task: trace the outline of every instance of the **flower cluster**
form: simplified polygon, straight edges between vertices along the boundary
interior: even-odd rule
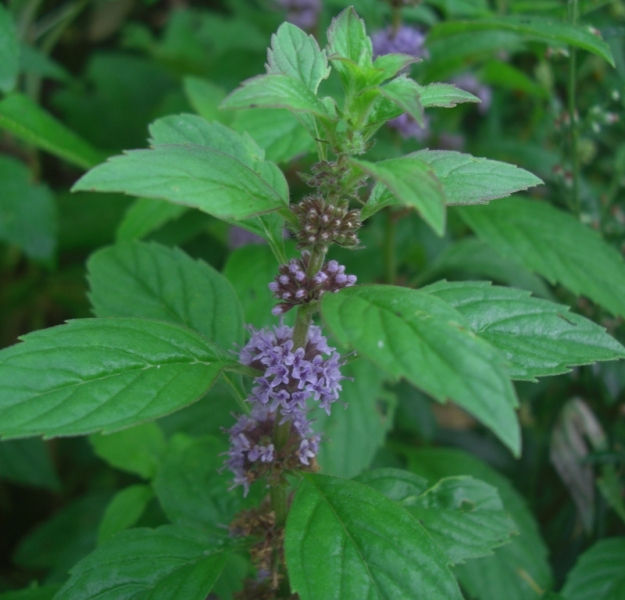
[[[399,53],[404,54],[418,58],[424,58],[429,55],[425,46],[425,34],[417,28],[406,25],[402,25],[395,29],[391,26],[377,32],[372,35],[372,43],[374,55],[377,56],[393,53]]]
[[[346,206],[340,206],[328,203],[319,195],[312,195],[304,198],[291,208],[298,219],[297,239],[299,248],[306,247],[326,246],[332,243],[344,246],[356,246],[359,242],[356,233],[360,227],[361,223],[359,210],[351,210]]]
[[[307,251],[303,251],[300,259],[292,259],[286,264],[280,266],[278,276],[269,284],[269,288],[277,299],[281,301],[272,311],[275,315],[283,314],[295,306],[312,302],[317,300],[326,292],[336,292],[345,287],[353,286],[356,282],[356,276],[345,274],[345,267],[334,260],[328,261],[315,275],[309,275],[308,271],[311,254]]]
[[[307,415],[307,401],[312,399],[329,414],[331,405],[339,398],[342,377],[340,370],[342,363],[340,356],[327,342],[319,327],[311,326],[306,344],[302,347],[294,348],[292,327],[281,325],[269,330],[265,329],[254,331],[249,342],[242,349],[239,356],[241,363],[263,372],[256,378],[248,401],[253,406],[250,414],[241,416],[229,431],[230,438],[227,465],[234,474],[234,485],[242,485],[246,494],[251,482],[258,477],[269,473],[275,468],[281,470],[294,468],[300,465],[310,465],[318,451],[319,435],[314,433]],[[280,449],[275,448],[274,441],[275,427],[290,423],[288,439]]]
[[[283,9],[287,11],[286,20],[303,29],[309,30],[314,28],[317,22],[321,8],[321,0],[277,0],[277,4]]]

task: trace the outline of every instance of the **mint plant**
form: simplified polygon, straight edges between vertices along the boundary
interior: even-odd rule
[[[303,161],[297,177],[307,190],[294,195],[284,172],[250,135],[194,114],[159,117],[150,126],[149,148],[128,151],[92,168],[73,185],[73,191],[120,192],[140,199],[135,215],[146,216],[148,206],[166,207],[165,217],[194,209],[263,237],[269,250],[247,247],[220,272],[178,249],[154,242],[122,241],[93,253],[87,265],[94,316],[24,335],[21,342],[0,352],[0,437],[88,435],[98,457],[145,480],[120,491],[107,505],[96,549],[74,565],[66,582],[49,596],[60,599],[119,598],[296,598],[307,599],[483,597],[483,579],[504,578],[514,598],[536,589],[542,594],[552,586],[535,521],[511,484],[479,460],[456,450],[419,448],[395,439],[393,459],[379,452],[386,431],[378,426],[370,440],[359,430],[349,438],[340,420],[347,414],[363,427],[379,417],[378,403],[403,381],[441,403],[451,401],[478,422],[517,459],[523,453],[515,381],[531,382],[581,366],[625,357],[625,349],[598,324],[553,301],[483,281],[437,281],[421,287],[369,281],[333,257],[363,250],[366,230],[383,217],[420,219],[436,238],[447,234],[450,216],[531,269],[619,315],[625,314],[621,292],[604,284],[623,267],[622,258],[595,233],[543,201],[522,197],[492,202],[541,184],[540,178],[514,165],[455,151],[423,149],[399,155],[376,156],[376,135],[402,117],[423,127],[427,110],[480,101],[475,95],[445,81],[422,84],[409,75],[422,41],[409,53],[398,52],[397,28],[387,30],[396,45],[374,47],[356,10],[348,7],[329,24],[326,47],[296,25],[284,23],[271,38],[265,73],[246,80],[220,103],[224,111],[276,110],[291,113],[307,134],[315,154]],[[196,438],[180,431],[167,440],[161,422],[175,429],[176,412],[194,405],[208,406],[215,423],[201,417]],[[155,495],[162,512],[147,526],[136,526]],[[622,539],[602,542],[586,555],[589,562],[611,545],[622,553]],[[576,571],[563,589],[587,585],[583,572]],[[515,33],[529,25],[511,22],[506,27]],[[333,443],[334,463],[323,452]],[[225,427],[221,414],[236,414]],[[602,274],[592,267],[600,255]],[[337,468],[338,456],[351,464]]]

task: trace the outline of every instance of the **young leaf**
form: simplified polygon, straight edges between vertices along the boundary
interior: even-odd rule
[[[35,260],[50,260],[54,254],[57,239],[57,211],[53,196],[47,186],[32,183],[29,169],[19,161],[7,156],[0,156],[0,241],[12,244],[23,250],[26,255]]]
[[[435,107],[452,108],[461,103],[472,102],[480,102],[479,98],[473,94],[457,87],[451,84],[443,83],[433,83],[419,87],[420,100],[423,107]]]
[[[598,541],[580,557],[578,561],[568,575],[561,593],[565,600],[621,600],[625,595],[625,572],[623,568],[625,561],[625,537],[615,537]]]
[[[441,184],[446,198],[447,205],[477,204],[486,203],[494,199],[505,197],[516,192],[541,184],[541,180],[530,172],[507,163],[481,158],[453,151],[431,150],[422,150],[408,155],[418,159],[429,166]]]
[[[497,488],[504,507],[515,523],[519,535],[512,537],[509,543],[494,550],[494,555],[471,560],[455,567],[459,580],[470,596],[480,600],[492,600],[497,597],[509,600],[542,600],[542,591],[551,587],[551,576],[546,547],[541,537],[535,520],[524,500],[508,480],[474,457],[461,451],[450,449],[419,449],[403,446],[401,451],[408,460],[410,470],[434,483],[444,477],[468,475],[481,480]]]
[[[98,543],[100,544],[110,538],[117,533],[130,527],[136,523],[143,513],[148,503],[154,496],[151,486],[142,484],[137,484],[125,488],[119,491],[113,498],[107,507],[98,530]]]
[[[449,600],[463,598],[452,574],[446,566],[446,559],[416,519],[406,510],[377,491],[357,482],[318,475],[307,475],[298,490],[290,510],[285,531],[285,555],[292,591],[298,593],[302,600],[342,600],[348,598],[370,598],[394,600],[423,597],[429,600]]]
[[[421,289],[446,301],[466,318],[474,332],[500,350],[508,360],[510,377],[514,379],[528,379],[567,372],[571,367],[603,360],[613,360],[625,357],[625,349],[602,328],[591,321],[569,311],[569,307],[529,296],[529,292],[504,287],[492,286],[486,282],[441,282]]]
[[[423,292],[400,287],[379,285],[347,288],[335,294],[327,294],[322,297],[321,309],[324,320],[338,341],[353,348],[376,364],[393,377],[403,377],[441,402],[451,399],[484,423],[517,455],[520,449],[520,432],[514,409],[517,403],[513,387],[507,376],[505,363],[498,351],[472,333],[462,315],[444,302]]]
[[[267,74],[283,74],[299,80],[315,95],[321,81],[327,78],[330,72],[325,52],[321,50],[315,38],[307,34],[293,24],[285,22],[278,29],[276,33],[272,35],[271,44],[267,54]]]
[[[179,249],[173,249],[154,243],[128,242],[102,249],[91,256],[88,262],[88,277],[91,289],[90,298],[97,317],[140,317],[177,323],[196,331],[221,348],[230,349],[243,341],[243,312],[236,294],[228,280],[204,261],[194,260]],[[115,282],[115,289],[111,288],[110,282]]]
[[[221,109],[264,108],[282,108],[297,113],[302,112],[332,119],[333,114],[329,112],[327,105],[320,101],[301,80],[282,74],[269,74],[267,75],[260,75],[247,80],[238,88],[231,92],[220,105]]]
[[[379,88],[380,93],[386,98],[391,101],[411,116],[423,127],[424,121],[423,106],[420,100],[420,87],[415,81],[404,76],[400,76],[387,83]]]
[[[232,480],[231,473],[222,469],[224,462],[224,453],[228,448],[226,435],[206,436],[199,438],[193,438],[184,434],[176,434],[171,440],[164,459],[154,481],[154,488],[159,501],[165,513],[172,522],[202,530],[221,526],[227,527],[237,511],[241,510],[244,501],[241,494],[230,491]]]
[[[345,406],[336,406],[329,417],[323,410],[317,411],[314,418],[314,426],[322,434],[323,442],[320,446],[318,459],[324,474],[350,478],[356,476],[369,466],[376,453],[383,444],[387,433],[393,423],[394,397],[383,389],[384,374],[375,368],[367,361],[359,359],[351,362],[342,369],[344,375],[349,378],[342,383],[343,388],[340,399]]]
[[[158,424],[150,422],[109,434],[95,434],[90,436],[89,440],[96,454],[110,465],[121,470],[135,474],[146,479],[150,479],[154,476],[166,447],[165,438]]]
[[[240,159],[205,146],[186,145],[157,146],[150,150],[134,150],[112,158],[88,172],[73,186],[72,191],[115,191],[146,198],[158,198],[186,206],[194,207],[220,218],[242,219],[277,209],[288,204],[288,189],[283,175],[273,163],[259,163],[256,170],[243,163]]]
[[[551,44],[569,45],[589,51],[606,60],[610,65],[614,66],[614,60],[609,46],[603,39],[582,25],[575,25],[561,20],[557,21],[534,16],[508,16],[503,17],[479,19],[468,21],[449,21],[435,26],[427,38],[432,41],[439,41],[455,35],[471,32],[480,37],[478,32],[501,31],[515,34],[523,41],[535,40]]]
[[[73,164],[82,168],[88,168],[104,160],[104,155],[89,144],[38,105],[29,97],[16,92],[8,95],[0,101],[0,129],[5,129],[22,140]]]
[[[71,569],[71,577],[55,597],[61,600],[117,600],[128,598],[135,600],[147,600],[152,597],[161,600],[174,600],[179,597],[188,600],[204,600],[221,574],[226,560],[226,553],[223,548],[207,539],[197,532],[173,526],[163,526],[156,529],[137,528],[122,532],[105,542]]]
[[[137,319],[77,319],[62,325],[31,333],[23,337],[23,342],[0,351],[0,437],[78,435],[101,430],[111,431],[143,422],[174,411],[195,401],[209,389],[225,363],[219,359],[214,348],[196,333],[168,323]]]
[[[603,240],[598,233],[583,225],[573,217],[545,203],[521,198],[514,198],[484,206],[458,209],[463,219],[479,236],[495,250],[512,259],[519,261],[529,269],[537,272],[553,283],[561,283],[575,293],[587,296],[616,315],[625,315],[625,263],[618,251]]]
[[[394,197],[394,203],[416,208],[425,221],[432,227],[437,234],[442,235],[445,228],[445,196],[443,188],[430,167],[422,161],[412,156],[406,156],[398,158],[389,159],[375,163],[354,159],[350,159],[353,164],[385,186]]]
[[[0,5],[0,91],[6,93],[11,91],[14,87],[16,83],[20,64],[20,48],[18,40],[16,27],[11,14],[8,9]]]
[[[163,200],[144,198],[140,198],[135,201],[126,211],[123,218],[118,227],[116,236],[118,241],[129,241],[137,239],[141,239],[158,229],[165,224],[178,218],[188,210],[187,207],[167,202]]]
[[[458,476],[444,478],[428,489],[423,489],[423,481],[419,478],[414,486],[410,484],[410,478],[417,478],[413,474],[394,469],[380,469],[365,474],[359,478],[360,481],[379,490],[391,499],[399,503],[418,519],[435,541],[447,554],[450,564],[459,564],[468,560],[492,554],[493,549],[508,542],[511,535],[516,534],[516,526],[507,514],[496,489],[490,485],[472,477]],[[392,478],[398,478],[397,483],[393,486]]]
[[[359,17],[353,7],[348,7],[332,20],[327,32],[328,44],[328,53],[336,70],[344,77],[348,75],[349,69],[341,59],[346,59],[361,67],[367,67],[372,65],[372,58],[373,54],[371,40],[367,35],[364,21]]]

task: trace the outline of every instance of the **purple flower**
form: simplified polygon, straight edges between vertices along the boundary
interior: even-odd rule
[[[372,35],[372,41],[374,56],[378,56],[393,53],[397,53],[406,54],[418,58],[426,58],[428,53],[425,47],[425,34],[418,29],[407,25],[401,25],[396,30],[391,26],[377,32]]]
[[[277,4],[283,9],[287,11],[286,20],[303,29],[309,30],[315,27],[321,8],[321,0],[276,0]]]

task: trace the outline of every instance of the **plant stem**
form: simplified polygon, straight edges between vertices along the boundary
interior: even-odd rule
[[[576,100],[577,55],[575,48],[570,47],[570,55],[568,79],[568,109],[570,121],[570,138],[571,154],[572,176],[572,186],[570,204],[571,210],[578,216],[580,212],[579,181],[580,167],[578,148],[579,135]],[[578,0],[568,0],[568,14],[570,23],[576,26],[578,18]]]

